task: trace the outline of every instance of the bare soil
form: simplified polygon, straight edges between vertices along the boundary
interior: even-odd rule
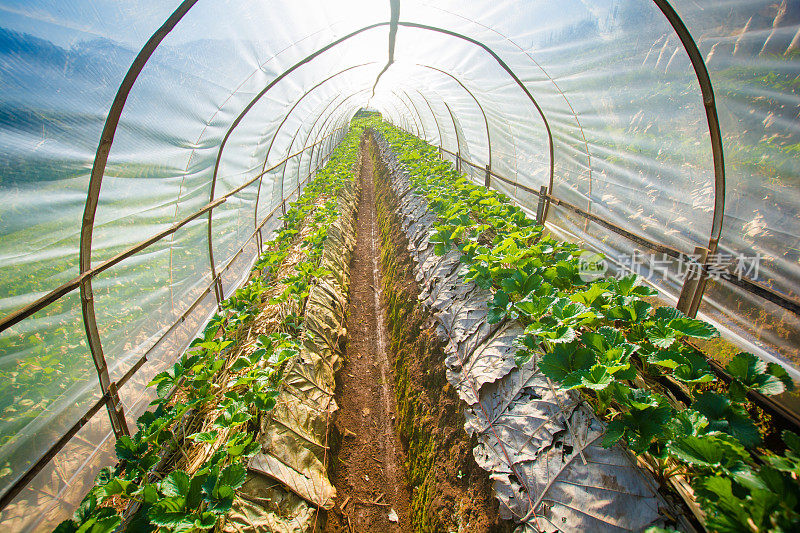
[[[390,334],[390,351],[395,373],[395,394],[398,404],[398,419],[401,440],[409,456],[408,477],[412,486],[412,508],[414,529],[421,532],[508,533],[514,528],[511,523],[499,518],[498,507],[487,472],[476,464],[472,451],[477,442],[464,431],[464,405],[446,379],[444,345],[436,334],[436,322],[429,309],[418,300],[420,289],[414,275],[413,263],[407,250],[408,242],[400,227],[396,197],[390,188],[387,172],[373,144],[373,152],[378,217],[382,238],[383,287]]]
[[[476,465],[471,451],[476,442],[464,432],[463,406],[445,377],[443,345],[435,333],[435,320],[417,298],[419,291],[396,213],[396,200],[387,187],[382,164],[375,159],[366,136],[361,146],[361,193],[357,215],[357,241],[351,265],[350,296],[345,361],[337,379],[337,402],[340,408],[334,415],[336,441],[330,476],[337,490],[336,505],[327,515],[324,533],[398,532],[509,533],[512,525],[498,518],[498,507],[487,473]]]
[[[357,213],[357,241],[351,266],[350,292],[345,363],[339,374],[336,398],[339,408],[334,417],[334,424],[341,438],[340,448],[332,465],[331,479],[337,489],[336,506],[328,515],[325,532],[412,532],[410,496],[405,473],[406,456],[395,428],[396,413],[392,369],[387,352],[388,335],[381,300],[381,284],[379,264],[380,246],[375,207],[373,169],[372,162],[362,149],[361,181],[362,190]]]

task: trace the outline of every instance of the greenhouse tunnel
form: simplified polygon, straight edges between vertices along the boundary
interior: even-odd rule
[[[426,141],[474,183],[504,194],[556,238],[605,255],[610,274],[636,271],[664,304],[714,325],[721,337],[702,344],[718,373],[741,350],[784,368],[790,379],[800,383],[800,6],[794,0],[597,0],[460,2],[412,0],[267,2],[254,0],[0,1],[0,352],[0,521],[13,531],[51,530],[76,510],[102,467],[115,464],[115,442],[136,431],[136,421],[157,397],[150,380],[174,365],[225,300],[242,287],[287,213],[343,140],[360,110],[374,110],[398,129]],[[758,403],[787,429],[800,428],[800,401],[789,391]]]

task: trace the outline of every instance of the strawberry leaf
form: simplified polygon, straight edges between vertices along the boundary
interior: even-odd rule
[[[711,339],[719,335],[716,329],[711,325],[703,321],[686,317],[670,320],[668,327],[683,336],[704,339]]]

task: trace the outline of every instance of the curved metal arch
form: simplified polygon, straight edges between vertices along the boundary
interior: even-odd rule
[[[414,90],[417,92],[426,104],[432,115],[436,124],[439,137],[439,141],[442,148],[444,147],[444,139],[441,126],[430,102],[426,96],[422,92],[415,88]],[[457,143],[456,152],[460,151],[460,144],[458,140],[458,135],[452,113],[446,101],[435,91],[434,92],[439,98],[448,110],[449,113],[453,122],[455,135]]]
[[[333,135],[327,133],[323,138],[328,138],[325,155],[321,155],[321,148],[317,153],[317,161],[315,162],[312,157],[309,161],[309,176],[313,165],[317,171],[324,163],[326,158],[330,155],[341,140],[345,133],[341,133],[339,137],[334,140]],[[349,122],[355,114],[355,112],[345,112],[331,124],[331,132],[339,131],[342,132],[346,129]]]
[[[419,137],[420,133],[418,125],[415,118],[412,116],[407,116],[403,113],[402,109],[398,104],[394,103],[394,99],[392,99],[392,103],[393,107],[398,110],[399,114],[405,125],[409,133],[413,133],[415,136]]]
[[[457,77],[441,69],[425,64],[418,64],[416,65],[436,71],[449,77],[458,83],[469,95],[475,102],[482,114],[484,121],[487,139],[488,159],[488,165],[491,170],[492,164],[492,152],[490,130],[487,116],[483,107],[478,99],[470,89],[466,87],[464,83]]]
[[[399,87],[395,89],[390,90],[394,96],[400,100],[412,116],[418,131],[417,136],[419,137],[421,133],[423,139],[427,137],[424,122],[418,110],[411,100],[407,92],[403,88]],[[408,104],[399,93],[397,94],[396,90],[405,95],[409,102]],[[410,102],[411,106],[408,106]]]
[[[262,167],[262,175],[265,168],[272,148],[279,132],[292,113],[303,100],[312,92],[330,80],[354,69],[375,64],[377,62],[370,62],[348,67],[332,75],[318,83],[304,93],[294,104],[285,115],[275,131],[268,146]],[[256,197],[254,213],[254,224],[257,228],[258,224],[257,214],[258,212],[258,203],[262,181],[260,178]]]
[[[329,123],[329,127],[324,127],[330,117],[327,117],[314,139],[314,143],[311,144],[312,150],[307,161],[308,169],[308,175],[310,176],[313,168],[318,170],[325,160],[330,154],[332,150],[332,133],[341,128],[340,124],[344,115],[338,117]],[[298,162],[296,178],[298,184],[301,183],[302,173],[302,160]],[[316,139],[325,139],[324,145],[322,141]],[[331,133],[328,134],[329,128]]]
[[[354,97],[370,90],[368,87],[357,91],[347,96],[335,107],[331,111],[323,120],[317,133],[314,137],[315,142],[326,130],[326,126],[332,118],[334,122],[339,119],[335,112],[347,101]],[[313,130],[313,126],[307,136],[306,143],[310,140]]]
[[[387,105],[391,104],[394,110],[397,114],[399,119],[407,129],[408,133],[413,134],[411,131],[411,123],[406,120],[404,122],[405,114],[393,103],[395,99],[387,99]],[[419,137],[420,131],[416,119],[413,118],[413,114],[407,104],[398,96],[392,91],[392,94],[399,100],[403,102],[403,104],[412,116],[414,127],[416,131],[416,136]]]
[[[311,126],[312,130],[317,123],[317,122],[325,113],[332,104],[337,101],[342,94],[337,94],[326,104],[318,114]],[[292,140],[286,150],[286,154],[290,154],[295,141],[303,128],[303,124],[300,124],[292,137]],[[284,165],[281,174],[281,187],[280,189],[281,201],[283,201],[284,197],[283,185],[286,177],[286,165]],[[308,146],[308,135],[306,135],[306,142],[303,146]],[[312,146],[311,151],[315,150]]]
[[[308,132],[306,135],[304,146],[306,146],[310,137],[311,132],[314,130],[318,121],[325,115],[325,111],[343,95],[338,94],[328,102],[321,112],[317,115]],[[296,133],[291,142],[289,149],[290,150],[303,127],[302,123],[298,128]],[[285,169],[281,179],[281,195],[283,195],[283,181],[285,177]],[[311,155],[312,159],[315,148],[312,145]],[[302,162],[302,155],[301,160]]]
[[[318,120],[322,119],[319,128],[313,137],[314,141],[311,145],[312,147],[311,151],[309,154],[309,170],[313,162],[316,154],[317,159],[319,159],[319,154],[322,149],[318,147],[317,143],[319,138],[325,138],[324,132],[327,131],[326,126],[336,112],[348,99],[354,95],[349,95],[341,100],[330,112],[318,118],[306,134],[305,144],[307,145],[311,139],[314,132],[315,125]],[[302,154],[298,163],[298,171],[297,178],[299,181],[300,175],[300,170],[303,157]]]
[[[333,108],[323,121],[317,134],[314,138],[315,142],[320,138],[320,134],[325,130],[325,126],[328,122],[335,114],[337,109],[347,101],[357,95],[370,90],[368,89],[362,89],[353,93],[345,98]],[[308,145],[308,141],[310,140],[313,129],[317,121],[314,122],[306,137],[304,145]],[[313,162],[313,154],[314,150],[312,149],[310,156]],[[298,164],[302,163],[302,154]],[[322,117],[318,117],[318,119]],[[299,172],[299,165],[298,170]]]
[[[419,137],[419,128],[416,120],[405,102],[402,103],[411,115],[411,119],[403,112],[402,108],[397,105],[396,100],[401,100],[392,90],[392,95],[396,98],[389,98],[386,105],[390,105],[396,114],[403,130],[412,135]],[[412,123],[414,127],[412,129]]]
[[[91,258],[94,224],[103,177],[118,124],[128,96],[136,80],[149,59],[164,39],[195,4],[199,0],[184,0],[163,24],[148,40],[134,59],[118,89],[107,116],[93,163],[82,221],[79,254],[79,271],[82,276],[91,269]],[[110,402],[106,403],[115,437],[129,434],[121,403],[116,390],[116,386],[111,383],[97,324],[92,287],[92,277],[86,276],[80,284],[81,308],[88,343],[103,394],[110,396]]]
[[[285,202],[286,198],[284,194],[284,188],[283,188],[286,170],[286,167],[289,161],[287,158],[281,170],[280,199],[279,205]],[[291,141],[290,146],[293,145],[295,140],[299,134],[302,127],[302,123],[301,125],[297,130]],[[288,149],[287,154],[291,153],[291,148]],[[282,207],[285,213],[285,206]],[[274,201],[274,194],[273,199]]]
[[[669,22],[678,36],[691,62],[700,86],[708,124],[712,149],[715,177],[715,202],[708,247],[709,254],[715,254],[720,239],[724,217],[725,197],[725,180],[724,157],[721,134],[712,83],[705,63],[695,41],[681,18],[667,0],[653,0],[656,5],[662,12]]]
[[[287,50],[312,37],[324,31],[320,29],[294,41],[294,42],[280,50],[274,55],[262,63],[240,82],[237,86],[223,101],[206,121],[205,125],[202,129],[200,134],[194,144],[198,145],[212,121],[222,110],[222,109],[232,96],[238,92],[241,87],[258,72],[262,72],[266,64],[274,60]],[[172,247],[174,240],[174,233],[171,237],[170,250],[170,298],[173,299],[172,276],[172,263],[174,251]],[[184,184],[185,176],[182,176],[181,184],[175,204],[175,217],[177,217],[178,210]],[[197,150],[197,146],[193,146],[191,150],[186,165],[185,172],[187,172],[192,159]],[[261,183],[259,181],[259,188]]]
[[[516,75],[510,67],[489,47],[480,41],[454,31],[418,23],[400,21],[397,25],[437,32],[464,40],[478,46],[486,52],[500,65],[502,69],[508,73],[532,103],[536,109],[544,124],[548,139],[548,144],[550,163],[549,175],[548,194],[552,196],[554,181],[554,146],[551,128],[547,119],[541,107],[525,85]],[[546,202],[543,220],[546,220],[547,214],[549,210],[549,202]]]
[[[510,68],[490,47],[475,39],[451,30],[418,23],[398,21],[399,26],[410,27],[439,33],[464,40],[478,46],[490,55],[511,77],[533,104],[544,123],[548,139],[550,162],[549,184],[548,191],[552,195],[554,176],[554,160],[552,132],[543,110],[527,88]],[[380,27],[392,24],[395,22],[379,22],[358,29],[324,46],[296,63],[277,77],[253,98],[232,123],[224,136],[219,148],[212,178],[211,200],[213,201],[213,193],[223,151],[228,139],[233,131],[257,101],[278,82],[302,65],[311,61],[325,52],[347,40],[363,32]],[[213,254],[209,256],[213,275]],[[545,219],[549,206],[548,201],[545,208]],[[212,215],[209,212],[209,233]]]
[[[374,98],[370,98],[370,102],[381,112],[382,116],[390,123],[407,132],[405,122],[402,121],[403,114],[394,102],[392,98],[387,97],[384,94],[384,98],[378,100],[378,104],[373,103]]]
[[[556,90],[565,102],[575,120],[577,126],[582,138],[587,159],[587,165],[589,185],[589,194],[591,194],[592,186],[592,179],[591,156],[583,127],[578,115],[569,99],[555,80],[533,57],[533,56],[515,41],[496,29],[471,18],[465,16],[429,3],[425,3],[427,7],[446,13],[481,27],[494,33],[506,40],[518,49],[522,53],[526,55],[530,60],[545,76],[552,84]],[[589,201],[588,207],[589,213],[591,210],[591,201]],[[508,121],[504,119],[508,127],[510,128]],[[516,153],[516,146],[514,146],[515,151]]]
[[[403,119],[403,113],[401,113],[391,99],[387,99],[381,103],[383,108],[382,111],[389,122],[405,132],[411,134],[407,125]]]
[[[322,161],[329,155],[332,150],[331,143],[339,142],[333,140],[333,133],[343,128],[344,126],[336,127],[339,123],[335,121],[331,126],[333,126],[329,135],[325,129],[325,134],[320,139],[320,134],[324,132],[322,126],[314,139],[314,143],[311,146],[311,151],[308,164],[308,177],[310,178],[314,164],[314,153],[316,149],[317,158],[315,170],[318,170]],[[302,173],[302,159],[303,153],[298,163],[296,179],[298,184],[298,194]],[[323,126],[336,110],[339,106],[338,104],[326,118],[323,122]],[[326,140],[326,147],[323,149],[320,144],[322,140]],[[324,150],[325,154],[320,158],[320,154]],[[309,135],[306,136],[309,140],[311,131],[309,131]],[[340,102],[342,105],[347,98]]]
[[[402,113],[399,113],[396,107],[393,107],[392,110],[396,115],[396,117],[389,114],[389,122],[397,127],[402,131],[411,135],[415,135],[410,129],[405,121]]]
[[[422,127],[423,133],[423,139],[427,141],[427,128],[425,127],[424,120],[422,114],[416,104],[413,100],[408,92],[403,88],[399,89],[406,97],[413,108],[419,119]]]
[[[342,124],[339,129],[346,127],[346,122],[352,119],[352,115],[347,119],[349,111],[347,111],[342,114],[333,120],[329,127],[334,129],[332,131],[336,130],[337,125]],[[338,140],[334,145],[327,148],[327,153],[320,157],[320,151],[317,152],[317,159],[315,167],[317,170],[324,164],[325,160],[332,152],[338,142]],[[334,115],[336,111],[335,108],[325,120],[316,135],[315,140],[328,131],[325,125]],[[352,94],[347,97],[348,100],[358,94],[371,90],[366,88],[358,91]],[[314,163],[313,154],[311,154],[311,159],[309,162],[309,172],[311,171],[311,167]]]
[[[414,118],[415,114],[404,100],[392,90],[391,92],[406,108],[411,116],[414,123],[415,128],[417,132],[417,137],[421,135],[420,124],[416,119],[421,117]],[[421,131],[424,132],[424,127]]]
[[[316,123],[324,114],[327,109],[341,96],[338,94],[333,98],[331,99],[317,116],[312,126],[312,130]],[[281,173],[280,192],[281,202],[285,201],[286,197],[284,193],[284,185],[286,173],[286,165],[284,165]],[[303,127],[302,123],[296,131],[287,149],[287,154],[290,154],[295,141],[298,137]],[[308,146],[308,140],[311,135],[306,135],[306,140],[303,146]],[[298,169],[299,169],[303,154],[301,152],[298,164]],[[312,154],[316,146],[312,146],[311,148]]]
[[[324,165],[326,158],[330,156],[339,139],[337,132],[341,131],[343,127],[343,120],[338,120],[336,123],[332,124],[331,133],[323,136],[324,142],[320,141],[318,145],[319,148],[312,157],[311,155],[307,162],[307,174],[306,179],[310,179],[310,177],[314,172],[318,171],[320,167]],[[298,165],[297,174],[297,178],[298,183],[302,183],[302,167]]]
[[[116,119],[107,121],[94,163],[82,228],[81,265],[88,264],[91,246],[91,236],[102,177],[107,161],[107,157],[124,103],[136,78],[146,62],[163,39],[175,26],[194,4],[198,0],[185,0],[161,28],[154,35],[137,57],[119,91],[117,96],[123,95],[121,101],[116,107]],[[337,45],[363,32],[386,25],[395,24],[438,32],[465,40],[479,46],[490,54],[514,79],[534,104],[545,123],[550,145],[551,193],[553,168],[552,134],[543,112],[536,101],[507,65],[490,48],[476,40],[449,30],[426,25],[407,22],[400,23],[393,21],[372,24],[352,32],[319,49],[298,62],[278,76],[256,95],[231,124],[221,142],[214,167],[209,198],[213,201],[219,168],[224,148],[233,131],[257,101],[277,83],[296,69]],[[95,346],[95,351],[99,351],[103,368],[105,365],[94,315],[90,286],[82,284],[81,289],[85,320],[90,344]],[[214,281],[218,305],[221,301],[223,294],[220,280],[217,274],[214,260],[212,228],[213,224],[213,211],[209,211],[207,228],[208,254],[211,276]],[[111,119],[114,110],[112,105]],[[101,388],[103,379],[101,373]]]
[[[426,104],[429,109],[431,113],[437,128],[437,132],[439,136],[439,141],[440,145],[443,145],[443,139],[441,127],[438,120],[436,115],[430,103],[427,99],[422,92],[415,88],[414,90],[417,92]]]
[[[336,110],[348,100],[357,94],[367,91],[369,89],[363,89],[346,97],[338,103],[324,119],[317,134],[314,138],[315,143],[311,145],[310,161],[313,162],[314,153],[320,138],[320,134],[325,130],[325,126],[330,118],[335,114]],[[324,115],[324,109],[323,112],[319,115],[317,117],[309,130],[304,142],[304,146],[307,146],[316,125],[319,120]],[[301,153],[298,162],[298,168],[297,175],[298,185],[300,182],[301,168],[304,153]],[[283,192],[283,183],[285,179],[285,166],[281,181],[281,189]],[[331,103],[337,99],[341,95],[337,95]],[[311,168],[311,162],[309,165],[309,173]],[[330,105],[329,103],[325,110]],[[325,136],[322,137],[324,140]]]
[[[343,42],[365,31],[386,25],[388,23],[375,23],[350,33],[324,46],[300,60],[276,77],[250,101],[234,120],[229,127],[220,144],[217,155],[212,176],[209,198],[213,202],[219,169],[224,148],[230,136],[246,115],[264,95],[278,83],[301,66],[308,63],[325,52]],[[222,299],[222,290],[221,283],[217,274],[214,260],[212,236],[213,216],[213,211],[209,211],[207,228],[209,261],[212,278],[215,282],[218,295],[218,304]]]
[[[427,134],[422,116],[419,111],[417,107],[407,92],[403,89],[399,89],[406,97],[413,108],[415,113],[419,119],[422,130],[423,139],[427,139]]]
[[[653,0],[654,4],[660,9],[678,37],[688,56],[697,77],[703,98],[707,121],[708,122],[715,176],[715,200],[708,249],[711,254],[716,251],[721,234],[724,216],[726,180],[724,166],[724,151],[721,139],[721,134],[712,83],[705,63],[694,39],[682,19],[667,0]],[[591,186],[591,158],[582,125],[568,98],[553,79],[538,62],[515,41],[493,28],[454,12],[426,3],[430,7],[463,19],[487,29],[499,35],[514,45],[530,59],[545,75],[553,84],[564,99],[576,120],[586,148]]]

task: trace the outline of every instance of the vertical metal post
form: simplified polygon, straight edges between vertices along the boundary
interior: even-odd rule
[[[218,310],[222,310],[221,304],[224,299],[224,290],[221,281],[221,273],[214,273],[214,279],[215,297],[217,304]]]
[[[538,204],[537,207],[536,221],[538,225],[543,225],[545,221],[546,206],[548,201],[548,187],[544,185],[540,187]]]
[[[456,171],[460,173],[461,171],[461,155],[459,150],[456,154]]]
[[[707,270],[704,267],[700,272],[696,290],[692,299],[687,315],[693,318],[695,318],[698,312],[700,304],[701,304],[708,278]],[[713,253],[709,250],[705,250],[706,254],[703,254],[703,259],[700,263],[705,267],[708,263],[708,261]]]
[[[487,164],[485,168],[485,177],[484,184],[485,188],[489,189],[491,184],[491,170],[490,165]]]
[[[695,316],[699,305],[699,300],[696,308],[694,302],[698,293],[698,289],[704,277],[704,272],[702,268],[708,257],[708,249],[704,247],[698,246],[694,250],[694,256],[697,260],[697,263],[692,263],[688,266],[686,274],[676,307],[679,310],[688,315]],[[692,307],[695,307],[693,314]]]

